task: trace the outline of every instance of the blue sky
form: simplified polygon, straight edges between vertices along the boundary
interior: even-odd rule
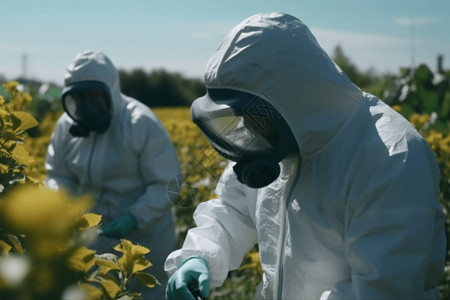
[[[29,77],[61,84],[65,69],[76,54],[86,49],[94,49],[104,51],[118,68],[128,70],[142,68],[148,71],[161,68],[188,76],[202,78],[204,67],[208,59],[228,31],[245,18],[256,13],[278,11],[289,13],[303,21],[311,30],[325,50],[331,55],[336,45],[340,46],[361,71],[372,68],[381,73],[389,72],[397,74],[400,67],[424,62],[434,70],[437,54],[444,54],[444,67],[450,70],[450,0],[225,0],[186,0],[182,1],[168,0],[130,0],[126,1],[110,0],[0,0],[0,74],[10,80],[24,73]],[[27,63],[24,69],[24,56]]]

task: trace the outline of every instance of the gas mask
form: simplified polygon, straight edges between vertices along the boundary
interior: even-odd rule
[[[280,171],[279,162],[288,156],[299,156],[298,145],[292,132],[281,114],[267,101],[252,94],[229,89],[208,89],[207,94],[195,100],[191,107],[191,118],[209,140],[212,146],[220,155],[236,163],[233,169],[240,182],[252,188],[260,188],[268,185],[278,178]]]
[[[65,111],[75,122],[68,131],[75,137],[89,137],[89,132],[93,131],[102,134],[108,129],[112,116],[112,102],[110,92],[107,85],[99,81],[84,81],[71,84],[64,88],[62,95],[62,103]]]

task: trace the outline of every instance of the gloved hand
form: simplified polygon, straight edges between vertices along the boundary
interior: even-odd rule
[[[100,234],[109,237],[117,238],[121,238],[126,237],[127,234],[133,230],[137,228],[137,222],[135,218],[135,217],[130,214],[126,214],[116,218],[109,224],[104,228],[102,233]]]
[[[199,256],[191,256],[186,258],[180,268],[169,278],[166,290],[166,299],[171,300],[197,300],[197,297],[206,298],[209,293],[209,288],[210,280],[208,264],[204,258]]]

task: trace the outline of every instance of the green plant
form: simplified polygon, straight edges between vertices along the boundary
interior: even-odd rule
[[[115,251],[122,253],[121,258],[112,253],[107,253],[96,255],[94,251],[90,250],[85,247],[81,248],[73,255],[71,264],[73,268],[85,274],[82,283],[79,287],[88,295],[90,300],[99,299],[142,299],[139,293],[131,291],[128,286],[131,281],[135,279],[148,288],[152,288],[156,285],[160,285],[159,281],[152,275],[143,271],[152,266],[151,262],[144,256],[151,251],[148,248],[138,245],[133,244],[124,238],[119,245],[114,246]]]
[[[450,71],[433,74],[429,68],[425,65],[421,65],[416,70],[406,69],[402,69],[402,76],[398,84],[391,95],[390,101],[394,109],[398,111],[409,120],[418,130],[430,145],[437,159],[440,171],[439,194],[441,203],[447,218],[446,224],[447,240],[450,241],[450,219],[448,218],[450,210],[450,101]],[[447,249],[447,261],[444,275],[440,284],[441,299],[450,299],[450,247],[448,242]]]
[[[401,70],[401,76],[398,81],[396,86],[387,99],[391,105],[397,105],[401,106],[401,113],[408,119],[414,114],[429,114],[432,118],[432,122],[429,123],[430,128],[445,134],[449,133],[450,123],[450,70],[446,73],[433,73],[426,65],[422,64],[416,69],[405,68]]]
[[[28,93],[19,92],[17,81],[3,84],[10,97],[0,97],[0,299],[34,300],[39,299],[84,299],[88,300],[107,299],[141,299],[140,294],[130,289],[128,285],[134,278],[149,289],[160,283],[155,277],[144,271],[152,265],[144,256],[151,250],[124,240],[112,249],[123,254],[119,257],[112,253],[97,254],[85,246],[96,237],[102,216],[88,212],[92,204],[92,200],[89,196],[74,197],[63,191],[54,191],[40,185],[43,178],[43,150],[48,143],[51,130],[56,119],[53,113],[44,127],[49,135],[40,139],[30,139],[24,131],[37,125],[37,121],[29,114],[22,111],[32,100]],[[36,145],[41,145],[39,151],[33,152]]]
[[[0,191],[7,189],[17,183],[23,183],[29,180],[36,183],[36,180],[31,176],[27,177],[24,171],[27,164],[34,160],[29,155],[24,144],[23,138],[25,131],[33,127],[37,126],[38,122],[28,113],[21,111],[24,108],[32,101],[31,96],[27,93],[22,93],[17,90],[18,82],[10,82],[3,84],[10,97],[6,99],[0,95]]]

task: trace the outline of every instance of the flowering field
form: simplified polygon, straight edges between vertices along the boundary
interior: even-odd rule
[[[92,198],[72,199],[69,195],[50,193],[39,188],[45,176],[45,156],[55,124],[61,112],[47,114],[39,125],[40,135],[32,137],[27,135],[26,130],[38,124],[32,115],[25,111],[32,100],[31,95],[17,91],[17,81],[3,84],[10,97],[0,99],[0,126],[3,133],[0,139],[0,167],[2,195],[0,205],[0,288],[0,298],[15,299],[63,299],[73,297],[81,299],[139,299],[139,294],[126,289],[127,283],[134,277],[150,288],[159,282],[152,276],[151,262],[142,257],[150,250],[124,241],[108,253],[95,253],[84,245],[96,235],[97,229],[101,224],[101,216],[88,213]],[[182,191],[178,201],[173,203],[177,218],[177,227],[180,246],[188,229],[194,226],[192,215],[198,203],[214,197],[214,187],[226,163],[211,147],[190,119],[188,108],[153,109],[168,131],[177,151],[182,169]],[[229,297],[248,298],[252,296],[260,275],[257,258],[253,254],[244,260],[247,264],[242,271],[232,272],[224,287],[211,291],[211,298]],[[16,268],[17,273],[9,271]],[[37,286],[36,290],[28,287]]]
[[[83,294],[85,299],[119,299],[126,296],[130,299],[139,299],[139,295],[125,289],[128,280],[134,276],[150,288],[159,282],[152,275],[151,262],[143,258],[150,250],[131,244],[125,240],[114,248],[111,254],[97,254],[83,246],[86,240],[92,237],[101,221],[101,216],[89,214],[90,199],[72,199],[67,195],[60,195],[57,199],[36,188],[45,177],[44,158],[55,123],[61,112],[48,114],[39,124],[40,136],[28,137],[26,130],[37,125],[37,121],[25,110],[32,100],[31,95],[17,91],[17,82],[3,84],[10,98],[0,97],[0,212],[0,299],[70,299],[70,296]],[[162,121],[170,136],[179,157],[183,174],[180,182],[182,191],[178,201],[174,203],[180,246],[188,229],[194,226],[192,214],[199,203],[214,197],[214,187],[227,162],[212,149],[190,118],[188,107],[176,108],[158,108],[153,111]],[[428,142],[436,155],[441,172],[440,199],[446,213],[450,210],[450,139],[447,113],[441,111],[447,105],[450,113],[450,89],[444,90],[443,94],[434,95],[434,90],[426,90],[424,96],[418,94],[421,90],[419,79],[403,82],[401,100],[393,103],[394,108],[408,118]],[[231,272],[223,287],[212,290],[210,299],[251,299],[262,276],[256,248],[245,257],[241,270]],[[441,299],[450,298],[450,267],[447,267],[441,286]],[[436,100],[437,106],[426,105],[416,106],[419,97]],[[34,190],[20,191],[23,186],[33,186]],[[70,204],[72,214],[64,214]],[[52,224],[60,224],[57,231]],[[36,210],[37,201],[41,210]],[[405,92],[410,85],[414,87]],[[436,93],[442,91],[436,87]]]

